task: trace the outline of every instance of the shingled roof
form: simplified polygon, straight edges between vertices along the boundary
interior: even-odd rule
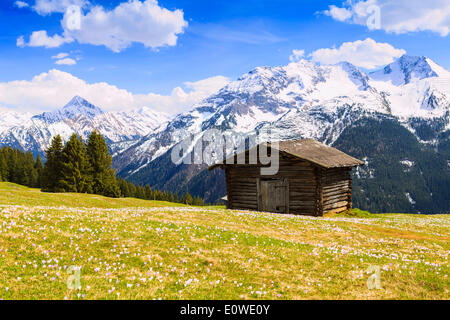
[[[364,162],[353,157],[337,149],[321,143],[313,139],[304,139],[302,140],[279,141],[277,150],[278,149],[283,152],[304,160],[311,162],[324,168],[352,167],[364,164]],[[222,165],[227,165],[224,163],[217,163],[208,168],[211,170]]]
[[[364,162],[353,157],[337,149],[321,143],[313,139],[306,139],[300,140],[283,141],[279,142],[279,150],[300,158],[314,163],[325,168],[346,167],[351,167],[364,164]]]

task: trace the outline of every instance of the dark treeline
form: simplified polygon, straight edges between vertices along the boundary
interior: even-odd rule
[[[206,204],[203,199],[199,197],[192,197],[188,192],[184,195],[180,196],[176,193],[166,191],[154,190],[148,185],[143,186],[141,185],[136,185],[121,178],[117,179],[121,192],[124,197],[132,197],[149,200],[156,200],[187,204],[202,206]]]
[[[0,150],[0,181],[7,181],[31,187],[39,188],[41,183],[40,178],[42,175],[43,167],[40,156],[35,160],[31,152],[27,152],[25,153],[17,149],[14,149],[10,147],[2,147]]]
[[[85,142],[74,133],[64,145],[60,135],[55,136],[52,140],[50,147],[45,151],[47,160],[44,166],[38,154],[36,161],[31,152],[26,152],[8,147],[0,148],[0,181],[7,181],[31,187],[40,188],[45,192],[71,192],[97,194],[109,197],[133,197],[143,199],[165,201],[195,205],[205,205],[204,201],[199,197],[193,197],[188,193],[180,196],[176,193],[156,190],[152,190],[150,186],[135,185],[121,178],[117,179],[112,164],[112,158],[108,150],[106,142],[100,133],[93,131]]]

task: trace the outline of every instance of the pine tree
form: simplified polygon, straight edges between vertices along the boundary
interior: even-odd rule
[[[121,193],[115,177],[115,172],[112,168],[112,158],[108,150],[106,142],[100,133],[93,131],[88,138],[87,149],[87,156],[90,166],[90,173],[92,177],[92,190],[95,194],[99,194],[112,197],[119,197]]]
[[[33,187],[41,187],[42,185],[42,181],[43,165],[39,154],[38,154],[36,159],[34,167],[36,171],[38,177],[36,185]]]
[[[129,194],[128,182],[125,180],[121,178],[117,179],[118,184],[121,191],[121,196],[123,197],[127,197],[131,196]]]
[[[2,148],[4,149],[0,150],[0,177],[1,181],[8,181],[8,173],[7,154],[7,150],[6,148]]]
[[[128,181],[129,197],[137,197],[137,194],[135,185],[129,182]]]
[[[136,187],[136,191],[137,193],[136,197],[140,199],[145,199],[145,190],[141,185],[137,185]]]
[[[62,175],[62,152],[63,148],[62,139],[60,135],[56,135],[52,140],[50,147],[46,151],[46,156],[47,160],[44,167],[42,179],[42,190],[50,192],[59,192],[63,191],[63,190],[59,183]]]
[[[20,158],[22,158],[21,162],[22,164],[23,176],[22,181],[19,183],[30,187],[34,187],[37,186],[38,176],[37,171],[35,168],[35,161],[33,155],[29,150],[25,155],[22,152]]]
[[[145,199],[149,200],[153,200],[153,193],[151,187],[147,184],[145,187]]]
[[[193,199],[191,195],[190,195],[188,191],[185,195],[185,204],[190,205],[193,203]]]
[[[82,142],[74,132],[64,147],[62,153],[62,159],[63,163],[62,168],[62,173],[60,183],[65,191],[70,192],[86,193],[92,191],[89,174],[89,169],[85,147]]]

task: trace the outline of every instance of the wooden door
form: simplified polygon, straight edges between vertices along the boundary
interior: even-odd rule
[[[272,180],[261,180],[260,183],[259,209],[263,211],[279,213],[289,213],[289,188],[288,184],[287,179],[276,179]]]

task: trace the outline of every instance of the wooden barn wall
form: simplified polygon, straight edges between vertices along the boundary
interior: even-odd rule
[[[315,168],[308,162],[297,159],[291,159],[281,156],[278,174],[271,176],[260,176],[260,166],[254,165],[247,165],[243,166],[235,165],[230,165],[226,167],[228,207],[231,209],[247,209],[258,210],[257,187],[257,183],[258,179],[275,179],[288,178],[289,182],[289,213],[294,214],[302,214],[313,215],[317,214],[318,206],[318,182],[315,173]]]
[[[323,188],[322,193],[323,205],[322,203],[324,213],[331,212],[341,212],[351,208],[352,204],[351,195],[351,191],[352,185],[350,172],[352,168],[336,168],[332,169],[324,170],[322,177],[322,182]]]

